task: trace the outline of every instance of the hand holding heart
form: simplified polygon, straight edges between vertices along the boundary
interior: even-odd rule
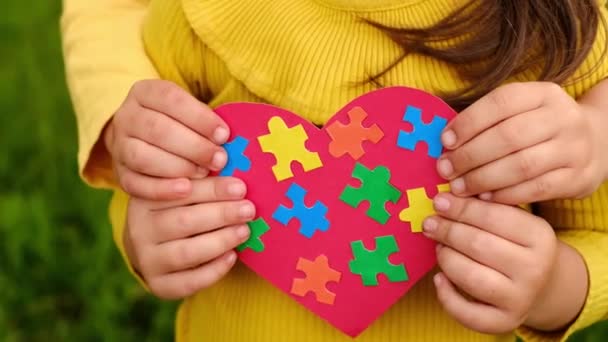
[[[552,229],[546,222],[520,209],[502,204],[519,204],[558,198],[583,197],[593,192],[606,178],[606,142],[602,134],[606,126],[604,115],[583,100],[579,104],[559,87],[548,83],[523,83],[504,86],[495,90],[468,108],[448,124],[442,136],[442,141],[449,150],[437,162],[438,172],[451,182],[452,192],[461,197],[476,195],[490,203],[473,198],[460,198],[448,195],[440,195],[435,198],[435,207],[439,216],[427,219],[424,226],[426,235],[440,243],[437,251],[438,263],[442,270],[435,278],[438,298],[448,312],[464,325],[481,332],[498,333],[510,331],[525,323],[552,330],[560,328],[576,316],[584,297],[578,294],[577,302],[570,308],[566,308],[564,316],[547,323],[546,317],[553,316],[546,312],[530,312],[535,307],[539,310],[539,302],[548,302],[550,297],[560,296],[548,280],[555,271],[557,254],[565,251],[573,259],[583,263],[565,244],[558,242]],[[456,288],[470,296],[473,300],[466,299]]]
[[[435,171],[436,146],[440,147],[437,126],[455,115],[446,104],[423,92],[402,88],[388,88],[359,97],[336,114],[329,123],[346,122],[350,110],[369,111],[369,121],[355,131],[374,126],[383,133],[369,135],[363,150],[349,144],[350,156],[334,155],[330,146],[335,136],[280,108],[258,104],[238,104],[223,106],[220,113],[233,132],[228,168],[244,181],[227,177],[210,177],[191,180],[192,190],[188,197],[165,202],[135,198],[131,199],[124,245],[132,262],[154,293],[164,298],[185,297],[220,280],[234,263],[235,255],[231,250],[245,241],[250,233],[244,224],[257,216],[265,225],[264,236],[251,234],[257,246],[241,252],[240,257],[245,264],[302,304],[353,337],[359,333],[423,277],[435,264],[432,242],[417,231],[420,214],[429,215],[424,193],[434,195],[444,182]],[[555,295],[556,258],[564,250],[548,223],[522,210],[495,202],[514,203],[588,193],[603,179],[604,162],[595,157],[597,134],[583,134],[593,128],[578,105],[547,84],[533,83],[503,87],[479,101],[449,124],[442,137],[450,149],[437,163],[439,172],[451,181],[453,190],[458,196],[480,194],[494,203],[439,194],[434,203],[438,215],[425,221],[425,235],[441,243],[436,255],[443,272],[435,277],[439,299],[449,313],[466,326],[484,332],[508,332],[524,322],[546,326],[533,307]],[[292,285],[303,276],[296,268],[304,259],[304,264],[323,259],[338,276],[335,299],[331,304],[294,292]],[[376,190],[363,195],[374,204],[368,211],[343,201],[342,196],[351,185],[353,169],[375,177],[373,189],[391,189],[379,195]],[[324,223],[305,235],[302,217],[298,216],[299,231],[275,215],[282,210],[285,215],[320,215],[306,224]],[[283,141],[290,138],[291,151],[299,150],[304,162],[294,175],[284,164],[286,157]],[[363,275],[356,263],[372,254],[381,268],[378,274]],[[549,186],[575,172],[586,174],[554,191]],[[428,121],[418,122],[408,129],[402,121],[419,110]],[[563,153],[537,159],[547,153],[561,153],[568,143],[591,153]],[[426,141],[428,150],[407,147],[407,136]],[[557,108],[566,110],[563,121],[546,119]],[[216,146],[207,143],[205,156],[215,156]],[[257,214],[245,197],[245,184],[248,197],[258,205]],[[477,301],[467,300],[455,290],[459,288]],[[147,158],[158,169],[162,159]],[[385,271],[396,279],[376,278]],[[280,134],[290,133],[289,138],[269,138]],[[518,98],[513,103],[503,100],[506,96]],[[362,182],[354,196],[365,190]],[[209,136],[209,126],[199,128]],[[363,273],[378,271],[366,266]],[[388,196],[397,195],[387,207]],[[306,212],[306,203],[315,207]],[[386,217],[378,219],[384,209]],[[233,155],[239,147],[241,155]]]
[[[460,196],[481,195],[482,199],[508,204],[529,203],[558,198],[580,198],[591,194],[605,180],[608,168],[608,159],[605,152],[608,147],[605,137],[606,115],[583,101],[577,103],[560,87],[551,83],[530,82],[510,84],[497,89],[470,106],[449,123],[442,136],[443,145],[449,149],[437,163],[439,173],[451,182],[452,192]]]
[[[242,262],[283,292],[347,334],[355,337],[405,294],[436,265],[433,241],[422,235],[422,219],[432,211],[431,196],[445,189],[445,181],[435,172],[435,162],[441,151],[440,131],[456,113],[437,97],[414,89],[396,87],[379,90],[355,99],[340,110],[320,129],[296,114],[274,106],[255,103],[226,104],[214,110],[231,128],[231,137],[225,147],[229,161],[219,174],[232,175],[245,183],[248,198],[256,204],[255,220],[250,224],[251,232],[248,240],[237,248]],[[232,194],[219,181],[228,177],[208,177],[193,181],[192,195],[180,201],[163,202],[133,198],[129,207],[127,228],[124,235],[125,248],[132,262],[154,293],[166,298],[186,296],[210,285],[223,277],[233,264],[230,250],[244,240],[236,227],[249,220],[235,215],[244,193]],[[304,272],[310,266],[323,269],[323,279],[313,280],[320,272]],[[327,281],[325,290],[317,284]]]
[[[442,271],[434,277],[438,299],[448,313],[465,326],[484,333],[505,333],[513,330],[526,322],[534,305],[543,295],[555,266],[557,243],[554,231],[547,222],[516,207],[487,202],[474,198],[461,198],[448,194],[439,194],[433,202],[439,216],[428,218],[424,224],[425,235],[438,242],[437,251],[438,264]],[[456,288],[470,296],[472,300],[459,293]]]
[[[246,223],[254,217],[255,209],[252,203],[244,199],[246,192],[245,184],[241,180],[228,177],[209,177],[202,179],[192,180],[192,192],[187,198],[173,201],[156,201],[132,198],[129,203],[126,228],[124,232],[124,242],[127,255],[134,268],[144,280],[152,293],[161,298],[168,299],[179,299],[190,296],[220,280],[234,265],[237,257],[233,249],[246,240],[250,233]]]
[[[134,84],[127,97],[116,112],[104,131],[104,142],[113,162],[113,169],[118,182],[125,192],[133,196],[153,200],[172,200],[187,197],[192,189],[190,178],[203,178],[212,170],[218,170],[224,167],[226,155],[220,145],[226,142],[230,133],[226,124],[212,110],[175,84],[167,81],[159,80],[144,80]]]

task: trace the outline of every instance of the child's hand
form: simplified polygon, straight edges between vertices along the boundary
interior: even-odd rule
[[[588,105],[576,103],[561,87],[551,83],[530,82],[510,84],[497,89],[467,108],[450,123],[442,135],[443,144],[450,150],[439,159],[437,166],[440,174],[451,181],[452,192],[460,196],[481,195],[482,199],[508,204],[528,203],[557,198],[579,198],[591,194],[604,180],[608,170],[604,139],[606,125],[603,113]]]
[[[191,195],[186,199],[170,202],[149,201],[135,198],[131,199],[128,209],[127,224],[124,235],[125,250],[136,271],[142,276],[152,293],[161,298],[168,299],[176,299],[189,296],[217,282],[232,268],[236,259],[234,248],[247,240],[250,231],[246,223],[255,217],[255,209],[252,203],[243,199],[246,192],[245,184],[241,180],[225,177],[208,177],[203,179],[192,181],[193,189]]]
[[[557,239],[551,226],[543,220],[519,208],[472,198],[461,198],[448,194],[440,194],[435,199],[435,207],[439,216],[428,218],[424,223],[424,234],[438,242],[437,257],[442,273],[437,274],[434,279],[439,300],[447,312],[466,327],[485,333],[495,334],[509,332],[520,326],[529,319],[541,320],[530,316],[533,307],[542,301],[547,292],[550,277],[554,269],[556,255]],[[575,311],[566,315],[576,315],[579,311]]]
[[[227,159],[225,152],[219,145],[225,143],[229,136],[228,126],[209,108],[175,84],[161,80],[147,80],[136,83],[106,129],[105,144],[112,157],[116,174],[121,187],[128,193],[136,197],[154,200],[171,200],[185,197],[191,192],[191,184],[189,178],[202,178],[211,170],[217,171],[224,167]]]

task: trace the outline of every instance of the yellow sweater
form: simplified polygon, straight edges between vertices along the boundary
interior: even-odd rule
[[[372,89],[371,85],[356,82],[388,65],[398,53],[398,48],[379,32],[357,19],[362,17],[393,26],[422,26],[434,23],[463,1],[457,0],[140,0],[65,0],[62,24],[67,76],[78,120],[80,144],[79,160],[81,175],[91,186],[115,188],[115,193],[110,210],[116,243],[124,256],[122,242],[127,196],[114,186],[108,154],[99,142],[100,132],[134,82],[140,79],[160,77],[174,81],[212,106],[233,101],[256,101],[272,103],[288,109],[321,125],[338,109],[354,97]],[[176,333],[178,341],[352,341],[241,265],[237,267],[219,284],[184,301],[177,316]],[[607,317],[608,305],[608,183],[588,199],[552,201],[538,205],[538,213],[552,224],[561,240],[576,248],[585,259],[590,275],[590,289],[583,312],[567,330],[550,334],[543,334],[522,328],[518,333],[527,341],[562,341],[575,331]],[[514,335],[498,336],[481,335],[461,327],[444,313],[436,300],[431,278],[427,276],[355,341],[511,341]],[[448,65],[412,54],[384,78],[386,85],[406,85],[434,92],[454,89],[462,85]],[[578,97],[608,75],[608,60],[590,78],[565,88],[574,97]],[[595,48],[579,72],[583,72],[596,62],[606,37],[598,37]],[[531,80],[535,75],[525,74],[519,80]]]

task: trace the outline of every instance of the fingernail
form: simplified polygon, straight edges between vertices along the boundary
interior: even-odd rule
[[[214,132],[213,134],[213,138],[216,144],[220,145],[226,143],[229,137],[229,132],[226,128],[222,127],[218,127]]]
[[[234,182],[228,186],[228,191],[229,195],[236,197],[240,197],[240,196],[244,195],[246,189],[244,184],[240,182]]]
[[[438,227],[438,223],[436,219],[431,217],[424,220],[423,225],[423,230],[428,233],[432,233],[432,232],[436,231],[437,227]]]
[[[222,169],[225,165],[227,160],[227,155],[223,152],[216,152],[213,156],[211,164],[214,169],[218,170]]]
[[[456,143],[457,138],[455,133],[451,130],[448,130],[442,134],[442,142],[444,146],[449,147],[455,145]]]
[[[175,182],[173,188],[175,192],[184,194],[185,193],[189,192],[190,188],[190,182],[187,180],[179,180]]]
[[[450,182],[451,191],[456,194],[461,194],[465,192],[465,183],[463,178],[458,178]]]
[[[232,254],[229,254],[226,260],[228,264],[231,264],[235,262],[237,257],[235,253],[230,253]]]
[[[252,218],[255,213],[255,208],[249,203],[248,203],[241,205],[241,206],[239,210],[239,215],[243,218],[245,219]]]
[[[435,286],[440,286],[442,281],[441,276],[440,274],[435,274],[433,278],[433,283],[434,281]]]
[[[438,211],[447,211],[450,207],[450,202],[448,199],[443,196],[436,196],[433,201],[434,205],[434,208]]]
[[[490,201],[492,198],[492,193],[490,192],[486,192],[479,195],[479,198],[484,201]]]
[[[445,158],[438,160],[438,164],[437,167],[439,172],[441,176],[447,179],[448,178],[452,175],[454,171],[452,163],[446,158]]]
[[[250,230],[248,226],[246,225],[242,226],[239,226],[236,230],[236,234],[240,239],[244,240],[244,239],[249,237],[250,233]]]

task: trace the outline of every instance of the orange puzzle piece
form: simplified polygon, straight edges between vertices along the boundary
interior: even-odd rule
[[[363,156],[365,152],[361,144],[365,141],[370,141],[374,143],[378,143],[384,135],[381,129],[375,124],[369,127],[363,126],[363,122],[368,115],[362,107],[353,107],[348,113],[350,120],[349,124],[345,125],[338,121],[327,127],[327,131],[332,139],[329,145],[329,151],[331,155],[337,158],[347,153],[356,161]]]
[[[292,286],[291,293],[303,297],[309,292],[315,293],[317,301],[326,304],[333,305],[336,295],[325,287],[328,282],[339,282],[341,278],[341,273],[331,268],[328,263],[328,258],[324,255],[320,255],[313,261],[302,258],[299,259],[296,268],[306,274],[306,278],[302,279],[294,279]]]

